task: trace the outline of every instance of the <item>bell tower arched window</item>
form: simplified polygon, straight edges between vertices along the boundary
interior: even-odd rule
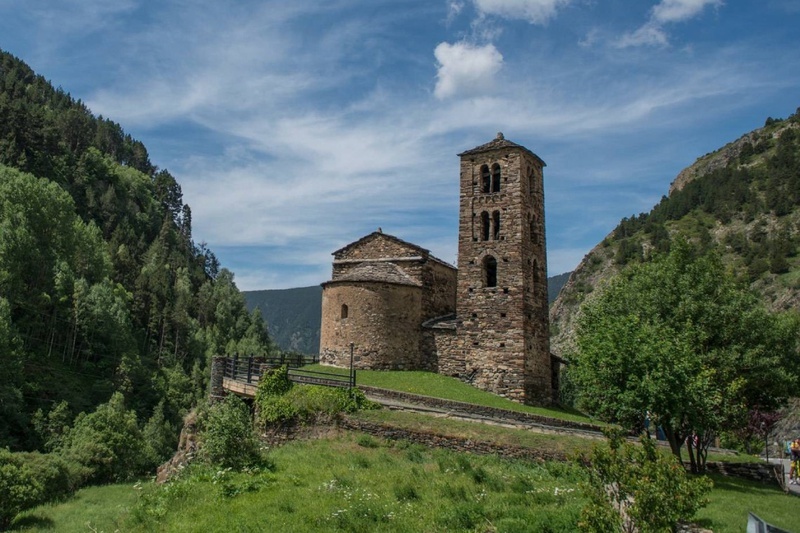
[[[499,240],[500,228],[500,212],[495,210],[492,214],[492,224],[493,240]]]
[[[487,256],[483,261],[484,279],[485,287],[497,287],[497,260],[492,256]]]
[[[490,234],[490,220],[489,213],[485,211],[481,213],[481,240],[485,241],[489,240]]]
[[[492,167],[491,186],[492,187],[491,192],[495,193],[500,192],[501,188],[501,169],[499,164],[495,163]]]
[[[482,192],[486,194],[491,193],[491,177],[488,165],[483,165],[481,168],[481,176]]]

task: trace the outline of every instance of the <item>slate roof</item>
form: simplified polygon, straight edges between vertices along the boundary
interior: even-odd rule
[[[402,285],[415,286],[422,286],[416,281],[405,273],[401,268],[390,262],[377,262],[368,260],[360,264],[341,276],[327,283],[331,283],[345,281],[357,281],[361,282],[365,281],[382,282]]]
[[[351,248],[365,243],[375,238],[384,238],[397,243],[419,253],[420,256],[425,257],[429,259],[442,264],[450,268],[455,269],[455,267],[445,261],[438,258],[431,254],[429,250],[389,234],[384,233],[380,230],[371,233],[331,253],[335,256]]]
[[[508,140],[504,136],[502,132],[498,132],[496,138],[489,142],[469,150],[463,152],[457,155],[460,157],[482,153],[507,148],[518,148],[528,152],[541,162],[542,166],[546,166],[545,162],[535,154],[523,146]]]

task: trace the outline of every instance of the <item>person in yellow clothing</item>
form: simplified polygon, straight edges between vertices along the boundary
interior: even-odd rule
[[[790,445],[790,473],[789,471],[790,484],[798,485],[798,474],[800,471],[800,438],[796,438]]]

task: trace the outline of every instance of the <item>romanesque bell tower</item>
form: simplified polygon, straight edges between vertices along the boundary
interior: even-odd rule
[[[549,346],[549,328],[544,220],[543,161],[528,149],[505,139],[499,132],[495,140],[460,154],[460,206],[457,297],[458,335],[464,359],[463,376],[479,388],[530,404],[545,404],[551,401],[553,392]]]

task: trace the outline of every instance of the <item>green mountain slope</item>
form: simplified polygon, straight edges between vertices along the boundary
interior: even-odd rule
[[[265,352],[271,348],[261,317],[249,314],[231,273],[221,268],[212,251],[192,239],[192,214],[173,175],[151,163],[146,148],[110,120],[94,116],[86,106],[40,76],[19,59],[0,50],[0,352],[5,367],[0,386],[0,445],[20,449],[41,447],[43,436],[30,425],[37,410],[45,414],[64,400],[69,418],[107,401],[114,391],[123,392],[127,405],[145,422],[157,409],[173,427],[203,391],[209,357],[217,352]]]
[[[800,307],[800,139],[800,110],[795,114],[784,120],[768,119],[765,126],[747,134],[712,153],[705,155],[679,174],[667,195],[649,212],[623,219],[615,229],[583,259],[551,308],[551,345],[555,353],[566,354],[570,351],[575,322],[581,304],[605,280],[613,276],[628,263],[647,260],[654,252],[668,250],[672,240],[679,236],[688,239],[706,249],[716,249],[740,278],[762,296],[767,305],[776,310]]]
[[[309,287],[275,290],[243,291],[249,310],[259,309],[267,323],[271,337],[281,350],[298,352],[305,354],[319,354],[322,286],[311,286]]]

